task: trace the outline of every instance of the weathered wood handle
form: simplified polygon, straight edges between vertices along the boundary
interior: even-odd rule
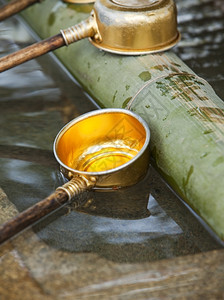
[[[34,44],[16,52],[8,55],[4,57],[0,58],[0,72],[2,72],[9,69],[21,64],[32,59],[40,56],[56,49],[61,47],[65,45],[65,42],[62,35],[60,34],[59,34]]]
[[[68,201],[68,194],[63,190],[58,190],[60,191],[56,191],[52,194],[46,198],[24,211],[5,223],[1,226],[0,227],[0,244],[7,240],[34,223],[51,212],[55,210]]]
[[[62,186],[58,187],[56,191],[52,194],[46,198],[20,213],[16,216],[2,225],[0,227],[0,244],[4,242],[26,228],[63,205],[69,202],[73,197],[78,195],[83,192],[88,190],[95,186],[96,182],[96,178],[92,177],[88,179],[82,176],[74,176],[70,181],[66,183]],[[79,200],[75,202],[75,207],[81,206],[83,201]]]
[[[98,29],[96,25],[95,17],[92,13],[88,19],[81,22],[76,25],[60,31],[61,33],[56,35],[34,44],[16,52],[1,58],[0,59],[0,73],[23,63],[32,59],[40,56],[63,46],[71,44],[79,40],[83,39],[87,37],[91,37],[95,36],[96,39],[99,38]]]
[[[28,7],[37,2],[39,2],[42,0],[13,0],[15,1],[10,1],[10,3],[3,5],[0,9],[0,21],[2,21],[15,14],[21,11],[27,7]]]

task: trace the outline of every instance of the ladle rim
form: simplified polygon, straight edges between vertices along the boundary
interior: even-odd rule
[[[150,138],[150,130],[147,123],[138,115],[133,112],[129,110],[118,108],[104,108],[106,109],[101,109],[92,111],[84,114],[72,120],[68,123],[60,130],[56,136],[54,141],[53,148],[54,155],[56,159],[60,166],[69,171],[73,174],[86,176],[90,177],[91,176],[101,176],[114,173],[120,171],[136,161],[145,151],[147,148],[149,144]],[[90,172],[82,171],[75,169],[72,168],[63,163],[58,156],[57,153],[56,147],[59,140],[59,137],[63,135],[63,132],[65,132],[71,127],[75,124],[85,119],[85,118],[97,115],[103,114],[106,113],[121,113],[129,115],[133,117],[139,121],[142,125],[144,127],[146,136],[145,137],[145,141],[142,147],[136,155],[127,162],[115,168],[104,171],[96,172]]]

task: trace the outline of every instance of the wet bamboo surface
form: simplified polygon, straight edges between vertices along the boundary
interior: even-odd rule
[[[71,207],[64,208],[0,247],[0,299],[72,299],[150,299],[222,299],[224,295],[223,279],[224,271],[224,258],[223,247],[198,221],[172,192],[167,187],[154,169],[150,167],[148,175],[139,185],[113,194],[103,193],[93,193],[85,195],[90,199],[78,212]],[[52,144],[55,136],[62,126],[73,118],[96,107],[83,93],[71,79],[51,58],[47,57],[29,63],[5,74],[0,80],[0,100],[1,126],[0,161],[1,166],[0,179],[0,223],[4,222],[29,206],[50,194],[62,181],[58,172],[58,167],[52,154]],[[10,52],[31,43],[31,39],[20,24],[14,20],[5,22],[0,28],[1,50]],[[217,91],[223,93],[219,82],[221,71],[221,43],[212,62],[200,55],[201,47],[197,59],[193,57],[189,60],[201,73],[207,79],[215,80]],[[212,36],[218,36],[220,27],[214,26]],[[205,11],[211,11],[210,3],[206,0]],[[181,50],[186,59],[188,52],[186,46]],[[206,43],[204,48],[213,47],[212,44]],[[218,15],[219,10],[213,12],[213,17]],[[197,11],[202,12],[201,8],[192,7]],[[185,16],[183,27],[188,23]]]

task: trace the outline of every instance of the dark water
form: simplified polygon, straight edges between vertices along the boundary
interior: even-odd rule
[[[85,205],[78,210],[74,210],[72,206],[61,209],[38,224],[33,228],[39,237],[52,247],[72,252],[94,252],[111,260],[122,262],[132,262],[147,261],[210,250],[221,246],[167,187],[154,169],[150,166],[148,174],[145,179],[135,186],[130,188],[111,193],[107,192],[90,192],[83,195],[86,201]],[[97,108],[69,76],[52,57],[46,56],[37,60],[32,61],[0,75],[0,110],[1,116],[0,133],[0,186],[15,205],[21,211],[50,194],[62,181],[52,151],[52,146],[55,136],[64,124],[79,115]],[[222,1],[192,1],[177,1],[179,9],[179,28],[182,34],[182,41],[174,51],[199,75],[208,80],[214,87],[219,95],[224,98],[224,93],[222,87],[224,54],[223,56],[224,24],[224,14]],[[17,19],[11,19],[0,24],[0,54],[3,55],[31,43],[32,39],[27,29]]]
[[[174,50],[181,59],[200,76],[208,81],[212,86],[220,97],[224,100],[224,91],[223,87],[224,73],[224,0],[176,0],[178,11],[178,27],[181,33],[182,38],[181,41]]]

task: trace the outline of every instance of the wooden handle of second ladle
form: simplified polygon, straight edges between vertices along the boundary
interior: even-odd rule
[[[40,56],[63,46],[68,45],[84,38],[89,37],[94,37],[99,38],[98,35],[98,27],[97,29],[95,18],[92,13],[89,18],[83,21],[76,25],[61,31],[61,33],[39,42],[4,57],[0,58],[0,73],[23,63],[32,59]]]
[[[1,7],[0,8],[0,21],[2,21],[15,14],[21,11],[27,7],[37,2],[39,2],[42,0],[13,0],[15,1],[10,1],[10,3],[6,4]]]
[[[61,47],[65,45],[65,42],[62,35],[60,34],[59,34],[54,36],[37,43],[34,44],[16,52],[8,55],[4,57],[0,58],[0,72],[2,72],[19,65],[32,59],[40,56],[56,49]]]

